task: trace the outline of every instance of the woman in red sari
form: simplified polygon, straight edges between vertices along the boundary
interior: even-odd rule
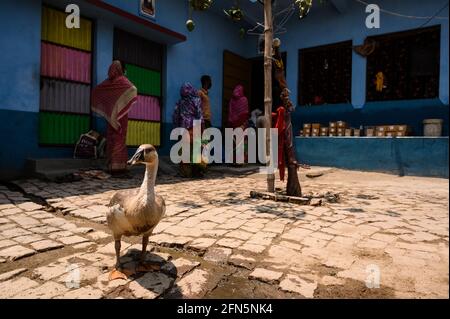
[[[244,131],[248,126],[249,116],[250,116],[248,100],[244,93],[244,87],[241,85],[237,85],[234,89],[229,104],[228,124],[230,128],[236,129],[237,128],[242,128]],[[243,142],[244,154],[244,162],[248,162],[248,143],[245,138],[241,140],[235,140],[236,145],[234,150],[235,160],[237,162],[236,154],[239,147],[242,147]]]
[[[127,167],[128,153],[126,145],[126,139],[128,124],[128,113],[137,100],[137,89],[125,76],[125,69],[123,65],[120,61],[114,61],[110,67],[108,73],[108,78],[103,82],[94,88],[92,95],[92,110],[105,118],[108,121],[106,154],[108,162],[108,168],[112,174],[121,174],[126,172]]]

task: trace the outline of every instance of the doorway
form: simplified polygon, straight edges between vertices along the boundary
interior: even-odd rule
[[[224,51],[223,62],[223,84],[222,119],[222,128],[226,127],[228,116],[228,105],[232,95],[233,90],[236,85],[240,84],[244,86],[245,95],[248,99],[250,112],[256,109],[259,109],[264,112],[264,57],[260,56],[248,59],[245,58],[229,51]],[[282,56],[285,67],[287,67],[287,53],[283,51]]]

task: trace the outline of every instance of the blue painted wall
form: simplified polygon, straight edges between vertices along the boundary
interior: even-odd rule
[[[0,24],[1,28],[0,37],[1,48],[0,53],[0,74],[4,75],[0,79],[0,109],[4,109],[29,112],[37,112],[39,107],[40,54],[40,45],[41,1],[25,0],[17,1],[0,1]],[[23,39],[23,41],[18,41],[18,39]]]
[[[448,134],[449,74],[448,20],[435,19],[426,26],[441,24],[441,41],[440,86],[439,101],[431,100],[398,101],[366,103],[366,59],[353,52],[352,61],[352,100],[350,105],[331,105],[304,107],[299,106],[294,117],[296,121],[296,128],[300,127],[303,123],[318,122],[325,124],[331,120],[340,120],[349,121],[356,126],[367,124],[408,124],[413,126],[418,135],[422,133],[421,123],[422,119],[436,116],[445,119],[444,132]],[[366,37],[376,35],[419,28],[426,20],[404,18],[381,13],[381,29],[367,29],[365,25],[366,14],[364,5],[352,0],[332,0],[331,4],[321,5],[316,2],[308,17],[299,21],[296,17],[292,18],[286,26],[288,32],[280,36],[283,50],[287,51],[288,55],[287,80],[292,93],[292,100],[297,102],[298,70],[299,49],[312,47],[349,40],[353,40],[353,45],[361,45]],[[378,0],[369,2],[378,4],[381,8],[411,16],[432,16],[441,8],[445,1],[437,0],[424,1],[420,0],[402,0],[396,1]],[[439,14],[448,17],[448,9]]]
[[[400,175],[432,176],[449,178],[448,165],[448,138],[444,137],[440,138],[413,137],[399,138],[374,138],[330,137],[304,138],[296,137],[296,150],[298,159],[303,163],[321,166],[330,166],[348,169],[392,173]]]

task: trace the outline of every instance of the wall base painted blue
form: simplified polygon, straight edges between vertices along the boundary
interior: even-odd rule
[[[449,178],[448,157],[448,137],[433,138],[419,137],[386,138],[368,137],[296,137],[296,152],[298,160],[309,165],[326,166],[357,170],[384,172],[397,174],[401,176],[408,175],[438,177]]]
[[[38,143],[39,133],[39,113],[7,110],[0,110],[0,118],[3,119],[0,129],[0,179],[9,179],[21,176],[25,173],[25,164],[27,159],[36,158],[69,158],[73,156],[74,147],[39,147]]]

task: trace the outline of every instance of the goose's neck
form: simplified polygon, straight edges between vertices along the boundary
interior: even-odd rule
[[[156,159],[153,163],[150,164],[146,164],[146,169],[144,179],[139,192],[142,198],[144,198],[148,201],[153,201],[155,197],[155,195],[154,190],[158,167],[158,160]]]

